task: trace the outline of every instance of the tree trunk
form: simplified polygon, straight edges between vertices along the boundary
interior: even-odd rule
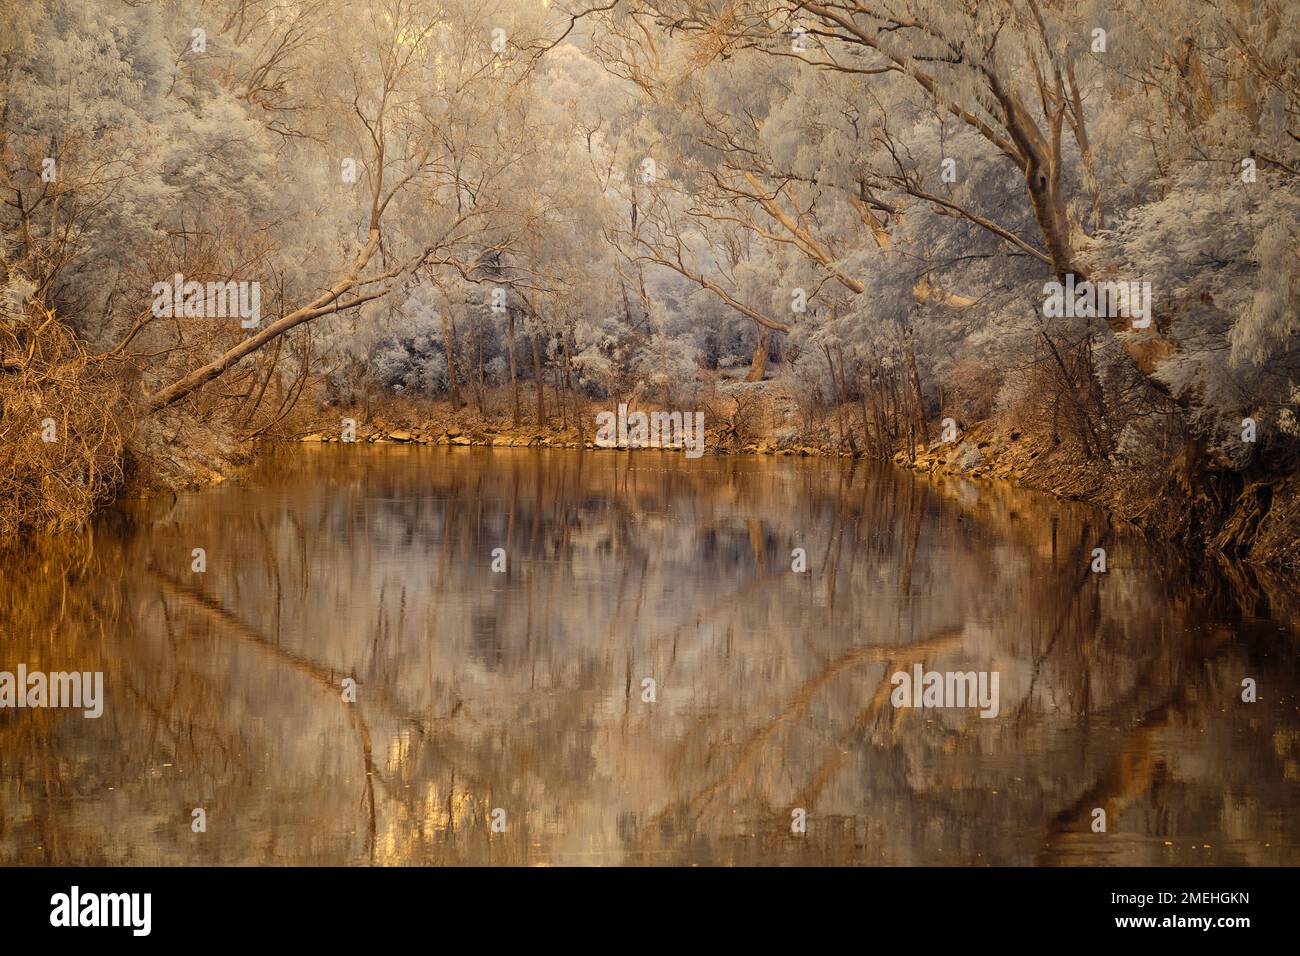
[[[842,410],[841,393],[837,374],[829,346],[823,342],[823,348],[832,382],[832,400],[834,404],[837,422],[839,447],[843,445],[844,439],[844,427]]]
[[[563,354],[563,375],[564,387],[567,394],[570,407],[573,415],[575,427],[581,427],[581,423],[578,418],[578,413],[576,393],[573,387],[571,373],[572,365],[568,331],[561,334],[561,343]]]
[[[508,313],[508,351],[512,393],[513,397],[513,424],[515,428],[519,428],[521,421],[521,405],[515,344],[515,312],[512,308]]]
[[[835,353],[839,363],[839,380],[841,391],[841,404],[850,402],[850,392],[847,379],[842,345],[837,343]],[[852,433],[850,417],[849,427],[845,428],[841,424],[842,436],[841,443],[846,437],[850,453],[856,456],[857,452],[856,441]]]
[[[744,381],[757,382],[764,380],[770,353],[770,346],[771,332],[768,328],[760,326],[750,369]]]
[[[485,388],[482,341],[482,322],[477,316],[474,320],[474,332],[476,352],[477,375],[476,382],[476,402],[480,416],[485,416],[484,392]]]
[[[383,294],[386,289],[367,293],[340,307],[338,300],[356,286],[360,272],[368,263],[379,246],[380,234],[377,222],[372,221],[368,242],[358,254],[348,273],[310,303],[270,323],[229,349],[217,358],[145,398],[146,407],[151,411],[156,411],[174,403],[208,382],[220,376],[244,358],[291,329],[327,314],[336,314],[345,309],[350,309]]]
[[[455,332],[454,325],[448,312],[443,312],[441,317],[444,334],[445,351],[450,395],[454,410],[458,412],[461,406],[455,363],[455,350],[454,346]]]
[[[923,394],[913,346],[911,329],[909,327],[906,333],[906,344],[910,378],[916,404],[916,415],[922,439],[928,444],[929,438]]]
[[[532,348],[536,389],[537,422],[539,429],[545,425],[545,414],[543,384],[543,365],[540,333],[535,333],[532,337]]]

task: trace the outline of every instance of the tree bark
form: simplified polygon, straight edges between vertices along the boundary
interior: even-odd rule
[[[221,356],[146,397],[145,404],[148,410],[157,411],[178,401],[198,388],[221,375],[244,358],[291,329],[321,316],[354,307],[384,294],[387,290],[381,288],[340,306],[339,299],[356,286],[360,272],[370,260],[379,245],[380,232],[377,224],[372,224],[368,241],[358,254],[348,272],[322,294],[304,306],[270,323],[225,352]]]
[[[473,321],[473,329],[475,342],[477,371],[475,395],[478,409],[480,416],[485,415],[484,394],[485,387],[483,357],[481,320],[476,316]]]
[[[745,381],[750,382],[762,381],[765,377],[769,356],[771,332],[767,327],[760,326],[749,373],[747,375]]]
[[[445,351],[450,397],[455,411],[460,411],[461,405],[455,363],[455,330],[454,325],[448,312],[443,312],[441,317],[444,334]]]
[[[916,404],[916,415],[923,440],[928,444],[929,437],[924,400],[912,339],[912,333],[909,325],[906,334],[906,346],[910,380]]]
[[[521,422],[521,405],[516,353],[515,348],[515,313],[512,308],[508,313],[508,352],[513,402],[513,425],[517,429]]]
[[[569,333],[566,331],[561,334],[561,344],[563,352],[563,379],[565,391],[568,397],[568,403],[574,419],[574,427],[579,427],[576,393],[572,383],[572,363],[569,342]]]
[[[543,381],[543,365],[540,333],[536,333],[531,336],[536,390],[537,423],[539,428],[543,427],[546,421],[545,416]]]

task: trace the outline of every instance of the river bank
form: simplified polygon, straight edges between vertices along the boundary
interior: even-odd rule
[[[992,418],[957,430],[950,440],[938,435],[909,449],[905,439],[897,442],[891,459],[894,465],[925,475],[944,475],[984,482],[997,481],[1099,506],[1116,519],[1136,526],[1151,539],[1279,570],[1300,571],[1300,479],[1292,476],[1208,480],[1214,476],[1178,473],[1177,463],[1166,472],[1128,467],[1110,461],[1083,459],[1070,444],[1054,441]],[[566,420],[541,428],[527,421],[516,425],[508,415],[480,413],[470,408],[454,410],[449,403],[402,401],[369,410],[340,408],[303,417],[280,440],[310,443],[343,443],[345,436],[356,442],[439,446],[585,449],[605,451],[595,443],[594,411],[568,412]],[[850,438],[842,441],[833,410],[799,421],[793,406],[781,407],[780,395],[771,397],[742,421],[735,416],[713,414],[706,416],[706,448],[709,454],[855,458],[865,457]]]

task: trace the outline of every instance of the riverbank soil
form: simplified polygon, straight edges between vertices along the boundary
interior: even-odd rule
[[[1300,569],[1300,478],[1294,475],[1252,479],[1229,473],[1189,474],[1176,458],[1166,471],[1121,466],[1108,461],[1083,459],[1072,445],[1054,442],[992,420],[975,424],[951,441],[938,440],[909,454],[903,450],[894,455],[894,463],[920,472],[1002,480],[1062,497],[1101,505],[1115,517],[1140,527],[1148,536],[1270,567]]]

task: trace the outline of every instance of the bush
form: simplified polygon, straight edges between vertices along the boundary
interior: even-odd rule
[[[966,422],[982,421],[992,416],[995,409],[996,400],[1003,383],[1003,377],[1000,371],[992,366],[974,359],[961,359],[953,365],[946,376],[945,414],[952,414]]]
[[[85,522],[97,506],[111,499],[123,476],[125,421],[129,421],[131,404],[122,383],[124,369],[108,358],[88,356],[70,330],[34,296],[30,282],[8,275],[0,286],[0,537],[31,531],[62,531]]]

